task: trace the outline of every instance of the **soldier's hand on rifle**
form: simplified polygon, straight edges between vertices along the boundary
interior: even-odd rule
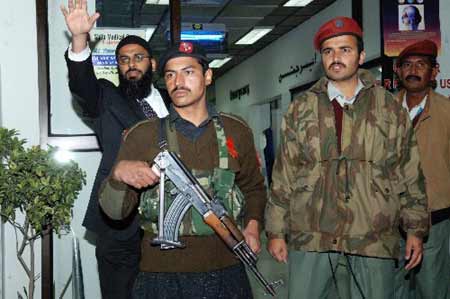
[[[113,178],[117,181],[125,183],[135,188],[139,189],[154,185],[159,181],[159,176],[150,168],[149,164],[143,161],[134,161],[122,160],[114,167],[113,172]]]
[[[273,256],[273,258],[279,262],[287,263],[287,259],[288,255],[287,245],[284,239],[273,239],[269,240],[268,245],[267,245],[269,253]]]
[[[68,28],[72,35],[72,50],[77,53],[84,49],[86,46],[88,35],[97,20],[101,16],[97,12],[90,16],[87,10],[87,0],[68,0],[68,10],[62,3],[61,10],[65,18],[66,23]]]
[[[257,254],[261,251],[261,247],[259,233],[259,225],[257,220],[256,220],[251,219],[248,223],[246,227],[242,232],[245,238],[246,243],[247,243],[252,251]]]

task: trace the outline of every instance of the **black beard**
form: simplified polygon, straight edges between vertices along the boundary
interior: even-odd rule
[[[123,74],[119,72],[119,88],[124,97],[130,100],[141,100],[147,97],[151,93],[152,83],[152,69],[148,69],[139,80],[129,80],[125,78]]]

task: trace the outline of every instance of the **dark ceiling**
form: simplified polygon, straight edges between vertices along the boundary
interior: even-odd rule
[[[336,0],[314,0],[305,7],[282,7],[288,0],[266,0],[262,1],[252,0],[181,0],[181,22],[192,23],[220,23],[225,24],[228,34],[228,53],[233,59],[215,71],[216,78],[222,75],[232,68],[245,60],[300,24],[304,22]],[[98,26],[113,27],[139,27],[147,25],[158,26],[150,41],[152,49],[157,57],[167,48],[168,44],[165,33],[170,24],[170,13],[168,5],[156,5],[146,4],[144,0],[96,0],[96,7],[102,16],[98,22]],[[271,26],[275,27],[270,33],[252,45],[235,45],[235,42],[251,30],[255,26]]]

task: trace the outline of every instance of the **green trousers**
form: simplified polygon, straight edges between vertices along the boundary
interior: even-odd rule
[[[396,272],[396,285],[395,298],[400,299],[450,299],[450,254],[449,250],[450,234],[450,220],[446,220],[432,226],[427,240],[424,244],[424,251],[422,263],[415,269],[408,272],[404,270],[405,262],[403,258],[405,250],[405,241],[401,240],[400,252],[402,253],[402,258],[399,263],[399,267]]]
[[[375,258],[352,255],[345,255],[341,253],[331,252],[323,252],[325,253],[313,252],[289,251],[289,298],[292,299],[340,299],[358,299],[362,298],[371,299],[377,299],[381,298],[385,299],[394,298],[394,279],[395,259],[389,259]]]

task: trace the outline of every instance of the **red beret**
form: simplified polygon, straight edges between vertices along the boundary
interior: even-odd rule
[[[430,56],[436,58],[437,54],[438,51],[437,46],[433,41],[429,40],[424,40],[415,43],[408,46],[400,52],[399,57],[398,55],[399,59],[400,60],[409,56],[417,55],[418,56]]]
[[[345,17],[337,17],[322,25],[317,32],[314,37],[314,45],[315,49],[319,51],[322,43],[324,41],[327,39],[338,36],[348,34],[356,36],[362,39],[362,32],[361,28],[356,21],[351,18]]]

